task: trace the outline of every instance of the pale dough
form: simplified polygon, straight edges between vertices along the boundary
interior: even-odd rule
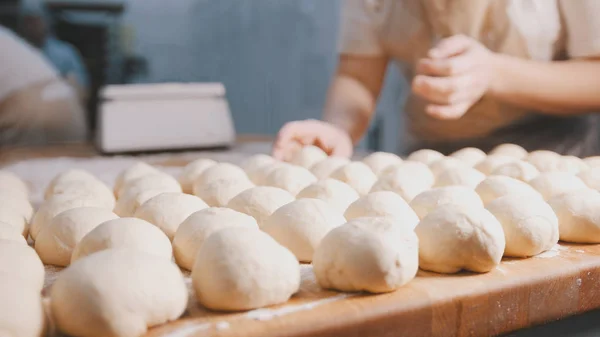
[[[9,208],[22,215],[30,222],[33,216],[34,212],[33,208],[30,202],[25,198],[19,195],[15,195],[8,191],[4,190],[0,190],[0,208]]]
[[[504,256],[517,257],[527,257],[537,255],[552,248],[559,241],[559,229],[558,220],[552,208],[542,198],[533,198],[527,195],[511,194],[496,199],[488,204],[486,208],[495,216],[502,226],[505,234],[506,244]]]
[[[276,210],[280,207],[295,200],[294,196],[285,190],[276,187],[264,186],[258,186],[247,190],[239,194],[230,200],[227,207],[239,212],[252,216],[257,221],[258,225],[262,227],[267,218]]]
[[[195,180],[194,185],[198,184],[209,183],[216,180],[225,179],[239,179],[248,178],[248,177],[244,170],[238,166],[228,163],[218,163],[208,168]]]
[[[332,207],[343,213],[348,207],[352,203],[360,197],[357,192],[347,184],[335,179],[326,178],[308,186],[298,193],[297,199],[308,198],[313,198],[322,200],[329,204]]]
[[[423,149],[412,152],[407,158],[408,161],[413,161],[420,162],[427,165],[430,165],[439,160],[445,157],[443,154],[437,151],[429,149]]]
[[[384,217],[388,216],[398,219],[400,224],[405,227],[413,230],[420,220],[416,214],[404,199],[395,193],[388,191],[382,191],[380,192],[374,192],[360,198],[349,206],[344,215],[347,220],[363,217]]]
[[[15,230],[22,234],[25,237],[27,237],[29,231],[29,227],[27,218],[23,214],[19,212],[14,208],[9,205],[0,205],[0,222],[4,223],[11,226]]]
[[[434,176],[437,177],[442,173],[447,170],[452,168],[463,167],[469,167],[464,162],[456,158],[450,157],[444,157],[430,164],[429,167]]]
[[[538,150],[530,153],[526,160],[536,167],[541,172],[566,172],[576,174],[586,168],[585,163],[579,158],[571,156],[562,156],[559,154],[551,151],[543,150]]]
[[[74,182],[99,182],[97,178],[94,175],[87,171],[79,169],[70,169],[59,174],[52,179],[48,185],[44,193],[45,199],[49,199],[55,192],[54,190],[56,186],[59,186],[65,183]]]
[[[600,191],[600,167],[594,167],[579,173],[578,176],[588,187],[598,191]]]
[[[305,146],[294,153],[290,161],[291,164],[303,167],[309,169],[316,164],[323,160],[327,159],[327,154],[323,150],[318,147],[311,145]]]
[[[521,161],[515,161],[501,165],[492,171],[492,175],[499,175],[506,176],[517,179],[522,181],[527,182],[537,177],[540,173],[536,167],[529,163],[525,161],[519,160]]]
[[[159,325],[179,318],[186,309],[188,294],[182,273],[176,265],[168,260],[135,250],[121,249],[108,249],[79,260],[61,272],[51,288],[50,300],[52,313],[59,330],[68,335],[84,337],[127,337],[144,335],[149,327]]]
[[[435,178],[430,169],[424,163],[407,161],[402,164],[388,169],[385,172],[372,187],[370,192],[387,191],[391,191],[396,193],[403,197],[408,203],[417,195],[428,189],[433,185]]]
[[[500,197],[511,194],[525,195],[534,198],[541,198],[541,195],[532,187],[526,183],[516,179],[504,176],[489,176],[477,186],[475,190],[479,195],[484,204],[485,205]]]
[[[20,231],[12,225],[0,221],[0,240],[12,241],[18,243],[25,244],[26,246],[27,242],[26,240]]]
[[[218,163],[213,160],[205,158],[201,158],[193,161],[186,165],[179,176],[178,180],[182,188],[182,192],[190,194],[193,193],[193,187],[195,182],[202,173],[209,168]]]
[[[489,155],[500,155],[509,156],[518,159],[525,159],[528,155],[528,151],[522,147],[518,145],[509,143],[505,143],[497,146],[490,151]]]
[[[360,218],[352,220],[345,224],[330,231],[321,242],[314,255],[313,262],[314,273],[320,286],[327,289],[335,289],[341,291],[366,291],[374,293],[380,293],[393,291],[411,281],[416,275],[418,268],[418,238],[414,232],[397,223],[397,219],[389,218]]]
[[[307,169],[300,166],[286,165],[275,169],[265,178],[265,185],[280,188],[289,192],[294,196],[307,186],[317,181],[317,178]]]
[[[599,167],[600,165],[600,156],[590,156],[592,157],[587,157],[583,159],[584,162],[588,167],[592,168]]]
[[[471,147],[467,147],[459,150],[451,154],[450,153],[450,157],[458,159],[462,161],[469,166],[474,166],[486,158],[486,153],[479,149]]]
[[[264,232],[251,228],[225,228],[209,236],[201,247],[193,267],[192,278],[196,296],[201,305],[213,310],[233,311],[248,310],[283,303],[299,290],[300,282],[300,266],[294,255]]]
[[[548,202],[553,209],[558,218],[560,239],[562,241],[581,243],[600,243],[600,193],[591,189],[574,191],[553,197]]]
[[[118,199],[114,209],[114,213],[121,217],[133,217],[138,208],[144,203],[153,197],[163,193],[169,193],[168,189],[151,189],[139,192],[127,193]]]
[[[74,197],[81,195],[89,195],[101,201],[108,208],[114,208],[116,200],[112,190],[106,185],[100,181],[95,179],[93,180],[87,180],[75,181],[67,180],[56,183],[50,193],[46,193],[46,200],[58,195],[71,195]]]
[[[117,197],[120,198],[127,194],[134,194],[148,190],[159,189],[169,192],[182,192],[179,182],[173,177],[165,173],[158,173],[154,174],[149,174],[129,181],[122,186],[117,193]]]
[[[477,170],[473,168],[469,167],[454,167],[446,170],[438,176],[436,182],[434,186],[437,187],[452,186],[459,185],[468,187],[474,189],[482,181],[487,177],[484,174]]]
[[[247,174],[259,168],[276,163],[277,161],[276,159],[266,154],[258,154],[251,156],[242,162],[241,167]]]
[[[211,181],[211,182],[199,184],[195,184],[193,190],[193,194],[199,197],[211,207],[221,207],[226,206],[231,199],[240,193],[255,186],[250,180],[251,179],[245,177],[243,178],[221,179]]]
[[[357,191],[360,196],[368,194],[370,190],[377,180],[377,175],[365,164],[361,162],[353,162],[341,167],[332,173],[330,177],[346,183]]]
[[[398,156],[392,153],[382,152],[374,152],[364,158],[361,162],[365,163],[377,176],[384,172],[387,168],[401,164],[403,163],[402,159]]]
[[[310,171],[319,179],[324,179],[329,178],[332,173],[341,167],[350,163],[349,159],[342,157],[331,156],[320,162],[311,167]]]
[[[323,201],[318,199],[300,199],[292,202],[281,207],[272,214],[267,220],[261,229],[271,236],[282,245],[290,250],[300,262],[311,262],[316,248],[327,233],[333,229],[347,222],[342,213],[333,208]]]
[[[454,204],[467,206],[482,207],[484,206],[482,201],[478,194],[471,188],[464,186],[449,186],[445,187],[433,188],[418,195],[410,202],[410,206],[421,220],[422,219],[431,212],[441,206],[449,204]]]
[[[587,188],[584,182],[579,178],[571,173],[563,172],[544,172],[528,183],[539,192],[546,201],[553,197],[561,194]]]
[[[2,299],[0,305],[0,332],[2,336],[11,337],[40,337],[45,336],[45,314],[42,303],[42,298],[39,290],[33,290],[23,286],[21,281],[13,278],[4,273],[0,272],[0,279],[2,279],[2,285],[0,288],[0,298]]]
[[[260,186],[265,184],[266,177],[275,169],[283,166],[290,165],[286,163],[280,162],[274,162],[269,164],[265,164],[246,171],[247,174],[250,179],[255,185]]]
[[[28,199],[29,194],[29,189],[26,183],[15,174],[11,172],[5,171],[0,171],[0,189],[8,191],[14,191],[19,194],[20,197]]]
[[[173,239],[173,253],[176,261],[179,266],[188,270],[192,269],[194,263],[199,250],[202,245],[207,238],[214,233],[225,228],[232,227],[238,228],[242,227],[258,229],[258,225],[255,219],[249,215],[226,208],[211,207],[194,213],[187,218],[179,227]]]
[[[148,175],[160,174],[161,172],[156,168],[150,165],[143,162],[137,162],[131,166],[121,172],[117,177],[114,186],[114,191],[118,196],[118,192],[123,186],[131,181],[142,177]]]
[[[420,269],[441,273],[456,273],[463,269],[475,272],[488,272],[500,263],[505,247],[505,238],[502,226],[496,218],[488,211],[481,207],[447,204],[436,209],[423,218],[415,230],[419,240],[419,265]]]
[[[519,160],[514,157],[508,156],[505,155],[493,154],[488,156],[483,160],[473,167],[486,175],[491,175],[494,170],[499,167],[505,164],[517,161]]]
[[[39,294],[42,290],[44,283],[45,271],[42,262],[34,249],[21,243],[0,239],[0,275],[7,275],[9,279],[15,279],[19,280],[20,288],[27,288]],[[3,283],[0,289],[5,287]],[[2,307],[2,301],[0,301],[0,307]],[[2,283],[6,280],[2,278]]]
[[[106,209],[94,207],[81,207],[68,210],[57,215],[52,220],[47,226],[43,227],[37,236],[35,243],[35,249],[44,263],[59,266],[68,266],[71,260],[71,256],[75,247],[83,237],[103,222],[118,218],[117,215]]]

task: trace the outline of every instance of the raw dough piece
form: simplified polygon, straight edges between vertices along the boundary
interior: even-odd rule
[[[59,174],[52,179],[48,185],[45,191],[45,199],[47,199],[54,194],[55,194],[54,190],[55,186],[70,182],[88,182],[92,181],[95,182],[99,182],[98,178],[89,172],[81,169],[70,169]]]
[[[588,187],[598,191],[600,191],[600,165],[599,167],[593,168],[583,171],[578,174],[578,176]]]
[[[290,165],[286,163],[280,162],[274,162],[274,163],[262,165],[251,170],[246,171],[248,176],[253,183],[258,186],[261,186],[265,184],[266,177],[274,170],[280,167]]]
[[[193,194],[202,199],[208,206],[215,207],[221,207],[226,206],[231,199],[240,193],[255,186],[250,180],[249,178],[235,178],[231,179],[220,179],[205,183],[195,185],[193,189]]]
[[[303,167],[290,165],[286,165],[275,169],[265,178],[265,185],[280,188],[289,192],[294,196],[300,192],[304,188],[317,181],[317,178],[307,169]]]
[[[228,163],[219,163],[212,166],[207,169],[198,177],[194,183],[194,185],[200,184],[204,184],[209,183],[216,180],[224,179],[231,180],[247,178],[247,174],[245,173],[243,169],[235,165]]]
[[[538,176],[540,173],[536,167],[529,163],[521,160],[522,161],[516,161],[504,164],[498,167],[492,171],[492,175],[499,175],[506,176],[520,180],[526,182],[528,182]]]
[[[336,170],[349,163],[351,163],[349,159],[343,157],[339,157],[331,156],[320,162],[311,167],[310,170],[318,179],[324,179],[329,178],[332,173]]]
[[[157,168],[143,162],[137,162],[131,166],[121,172],[117,177],[115,182],[114,189],[115,194],[117,194],[123,186],[133,180],[141,178],[147,175],[162,174]]]
[[[248,158],[242,162],[241,167],[247,174],[253,171],[266,165],[271,165],[277,162],[276,159],[266,154],[257,154]]]
[[[563,241],[581,243],[600,243],[600,193],[591,189],[574,191],[556,196],[549,200],[549,204],[553,209],[558,218],[559,226],[560,240]]]
[[[451,154],[449,156],[458,159],[462,161],[469,166],[473,167],[474,166],[486,158],[487,155],[482,150],[475,148],[471,147],[467,147],[459,150]]]
[[[358,194],[362,196],[368,194],[370,190],[377,180],[377,175],[365,164],[361,162],[353,162],[341,167],[332,173],[330,177],[346,183],[358,192]]]
[[[208,207],[206,203],[199,198],[195,196],[182,193],[162,193],[150,199],[140,206],[135,213],[135,217],[145,220],[153,224],[159,228],[172,240],[179,225],[189,216],[193,213]]]
[[[3,240],[17,242],[15,243],[27,244],[26,240],[19,230],[13,226],[4,222],[0,222],[0,242]]]
[[[218,163],[213,160],[205,158],[201,158],[193,161],[186,165],[183,169],[178,179],[184,193],[191,194],[193,193],[193,187],[195,182],[202,173],[209,168]]]
[[[418,195],[410,202],[410,206],[421,220],[428,214],[439,207],[448,204],[454,204],[467,206],[482,207],[484,206],[482,200],[476,192],[470,188],[465,186],[448,186],[431,189]]]
[[[413,230],[418,223],[419,219],[415,212],[410,207],[404,199],[395,193],[388,191],[382,191],[380,192],[374,192],[360,198],[349,206],[344,215],[347,220],[363,217],[383,217],[388,216],[396,218],[400,220],[400,224],[405,227]]]
[[[430,165],[439,160],[445,157],[443,154],[437,151],[429,149],[423,149],[412,152],[407,158],[407,161],[413,161],[420,162],[427,165]]]
[[[41,229],[35,242],[35,249],[44,263],[59,266],[68,266],[71,260],[71,256],[75,247],[83,237],[103,222],[118,218],[117,215],[106,209],[94,207],[81,207],[68,210],[55,216],[49,224]]]
[[[574,191],[588,188],[582,180],[573,174],[565,172],[544,172],[528,183],[539,192],[546,201],[553,197],[561,194]]]
[[[385,172],[372,187],[371,192],[386,191],[391,191],[397,193],[408,202],[409,202],[417,195],[428,189],[430,189],[434,182],[435,178],[433,174],[425,164],[418,162],[412,162],[408,161],[400,165],[387,169]]]
[[[541,195],[536,190],[526,183],[516,179],[504,176],[490,176],[484,180],[477,186],[475,190],[485,205],[500,197],[511,194],[525,195],[534,198],[541,198]]]
[[[487,177],[484,174],[477,170],[473,168],[469,167],[456,167],[454,168],[448,169],[439,175],[434,186],[436,187],[453,186],[459,185],[468,187],[474,189],[482,181]]]
[[[0,273],[0,279],[2,279],[2,287],[0,287],[0,297],[2,300],[0,307],[0,329],[2,336],[11,337],[40,337],[45,336],[45,316],[40,291],[33,290],[23,286],[20,280],[13,279],[8,275]]]
[[[494,170],[499,167],[505,164],[513,162],[519,160],[510,156],[501,155],[495,154],[497,155],[490,155],[480,162],[473,167],[486,175],[491,175]]]
[[[25,198],[20,195],[14,195],[8,191],[0,190],[0,208],[8,208],[12,209],[26,218],[29,223],[33,216],[34,212],[33,208],[30,202]]]
[[[392,153],[382,152],[374,152],[363,159],[362,162],[366,164],[377,176],[384,172],[387,168],[398,165],[402,164],[402,159],[398,156]]]
[[[309,198],[313,198],[322,200],[329,204],[332,207],[343,213],[348,207],[348,206],[359,198],[358,193],[347,184],[335,179],[326,178],[308,186],[301,191],[297,196],[297,199]]]
[[[582,159],[575,156],[563,156],[562,159],[562,166],[564,166],[566,171],[569,172],[576,174],[583,171],[587,170],[590,168]]]
[[[14,208],[9,205],[0,205],[0,222],[4,223],[11,226],[15,230],[21,233],[25,238],[28,234],[29,230],[28,220],[23,214],[19,212]]]
[[[316,164],[328,157],[326,153],[320,148],[315,146],[309,145],[302,148],[294,153],[290,161],[291,164],[300,166],[309,169]]]
[[[134,250],[120,249],[108,249],[77,261],[73,265],[61,272],[51,289],[51,308],[56,325],[64,334],[83,337],[128,337],[144,335],[149,327],[159,325],[179,318],[185,310],[188,298],[187,289],[181,272],[175,264],[168,260]]]
[[[169,193],[168,189],[152,189],[139,192],[131,193],[127,193],[118,199],[114,209],[114,213],[121,217],[133,217],[138,208],[144,203],[150,199],[160,194],[165,193]]]
[[[447,204],[436,209],[427,215],[414,230],[419,238],[419,265],[420,269],[441,273],[455,273],[463,269],[475,272],[488,272],[500,263],[505,247],[505,238],[502,226],[490,212],[481,207]]]
[[[394,218],[359,218],[351,221],[329,232],[321,242],[314,255],[313,262],[314,272],[317,280],[321,287],[328,289],[335,289],[341,291],[366,291],[374,293],[390,292],[395,290],[412,280],[416,275],[418,268],[418,238],[413,231],[396,222]]]
[[[497,146],[490,151],[489,155],[498,155],[509,156],[518,159],[525,159],[528,155],[528,151],[522,147],[518,145],[509,143],[505,143]]]
[[[333,229],[345,223],[347,221],[340,212],[334,209],[322,200],[314,199],[300,199],[292,202],[281,207],[272,214],[267,220],[261,229],[267,233],[282,245],[290,250],[300,262],[311,262],[316,248],[327,233]]]
[[[583,159],[584,163],[589,167],[591,168],[600,167],[600,156],[590,156],[592,157],[587,157]]]
[[[193,284],[198,301],[204,306],[213,310],[233,311],[248,310],[283,303],[299,290],[300,282],[300,266],[294,255],[264,232],[251,228],[225,228],[209,236],[201,247],[193,267],[192,276]]]
[[[450,157],[445,157],[436,161],[429,165],[430,169],[436,178],[442,173],[447,170],[452,168],[463,167],[470,167],[462,161],[456,158]]]
[[[134,194],[148,190],[159,189],[170,192],[182,192],[181,187],[176,179],[169,175],[164,173],[160,173],[156,174],[150,174],[130,181],[123,185],[123,186],[118,193],[118,198],[120,198],[127,194]]]
[[[109,208],[114,208],[116,200],[114,195],[110,188],[99,180],[92,180],[70,181],[72,180],[61,181],[55,184],[52,189],[47,191],[45,198],[47,200],[57,195],[71,195],[75,197],[79,195],[90,195],[99,200]]]
[[[566,172],[576,174],[581,170],[582,162],[575,161],[571,158],[567,158],[563,157],[559,154],[551,151],[543,150],[538,150],[530,153],[528,157],[527,156],[527,161],[533,165],[541,172]]]
[[[172,248],[171,243],[168,238],[160,229],[148,222],[137,218],[119,218],[103,222],[83,237],[75,247],[71,256],[71,264],[79,259],[100,251],[108,249],[131,249],[143,252],[170,260],[172,257]]]
[[[5,171],[0,171],[0,190],[13,191],[19,195],[24,198],[29,198],[29,189],[26,183],[15,174],[11,172]]]
[[[280,207],[296,199],[288,192],[279,188],[267,186],[259,186],[247,190],[239,194],[228,202],[227,207],[239,212],[252,216],[257,222],[260,228],[269,216]]]
[[[202,245],[207,238],[214,233],[225,228],[233,227],[240,228],[252,228],[258,230],[258,225],[255,219],[249,215],[226,208],[211,207],[194,213],[190,216],[181,224],[176,233],[173,240],[173,252],[176,261],[179,266],[188,270],[192,269],[194,263],[199,250]]]
[[[487,209],[492,213],[501,224],[505,233],[506,243],[504,256],[517,257],[527,257],[539,254],[552,248],[559,241],[559,233],[558,220],[552,208],[542,198],[533,198],[526,195],[511,194],[496,199],[487,205]]]
[[[45,271],[42,262],[36,253],[34,249],[21,243],[5,240],[0,240],[0,275],[7,275],[8,277],[2,278],[2,286],[0,289],[5,287],[4,283],[6,278],[19,280],[19,288],[26,288],[38,294],[42,291],[44,284]]]

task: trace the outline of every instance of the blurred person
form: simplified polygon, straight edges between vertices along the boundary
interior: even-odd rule
[[[373,116],[389,62],[398,62],[412,86],[404,109],[408,136],[406,151],[431,148],[447,154],[463,147],[473,146],[487,151],[499,144],[507,142],[519,144],[529,150],[547,149],[566,154],[585,156],[600,153],[599,132],[595,112],[600,112],[600,19],[600,1],[592,0],[343,0],[339,50],[339,63],[330,86],[322,120],[305,120],[286,123],[279,132],[273,150],[274,156],[284,160],[300,145],[313,144],[334,155],[351,156],[354,146],[364,135]]]

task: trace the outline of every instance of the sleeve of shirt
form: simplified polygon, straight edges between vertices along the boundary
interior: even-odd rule
[[[373,12],[374,8],[379,0],[342,0],[342,6],[340,22],[340,32],[338,46],[338,51],[343,54],[350,54],[371,56],[375,56],[383,54],[383,50],[379,33],[380,31],[379,24]]]
[[[73,47],[69,45],[69,53],[68,51],[69,58],[70,70],[76,78],[79,84],[84,88],[88,88],[89,84],[89,81],[87,72],[80,55],[77,50]]]
[[[574,58],[587,57],[595,57],[600,56],[600,21],[597,16],[600,12],[600,0],[560,0],[560,7],[566,27],[567,50],[570,56]]]

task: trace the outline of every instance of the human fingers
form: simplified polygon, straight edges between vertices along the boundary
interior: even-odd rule
[[[414,78],[412,85],[412,89],[414,93],[426,99],[431,102],[438,104],[447,105],[459,103],[468,99],[472,96],[470,92],[473,83],[472,76],[468,75],[464,75],[447,77],[435,77],[419,75]]]
[[[461,104],[447,105],[439,105],[431,104],[426,107],[426,113],[436,118],[440,119],[444,119],[449,120],[461,118],[468,110],[471,104],[467,103],[459,103]]]
[[[437,45],[428,52],[428,57],[436,59],[442,58],[446,58],[460,54],[464,52],[472,46],[474,42],[472,38],[459,34],[446,38],[442,39]]]
[[[468,52],[466,53],[448,58],[426,58],[422,59],[417,63],[416,70],[418,74],[422,74],[436,76],[452,76],[462,74],[468,72],[477,64],[473,58],[474,54]]]

